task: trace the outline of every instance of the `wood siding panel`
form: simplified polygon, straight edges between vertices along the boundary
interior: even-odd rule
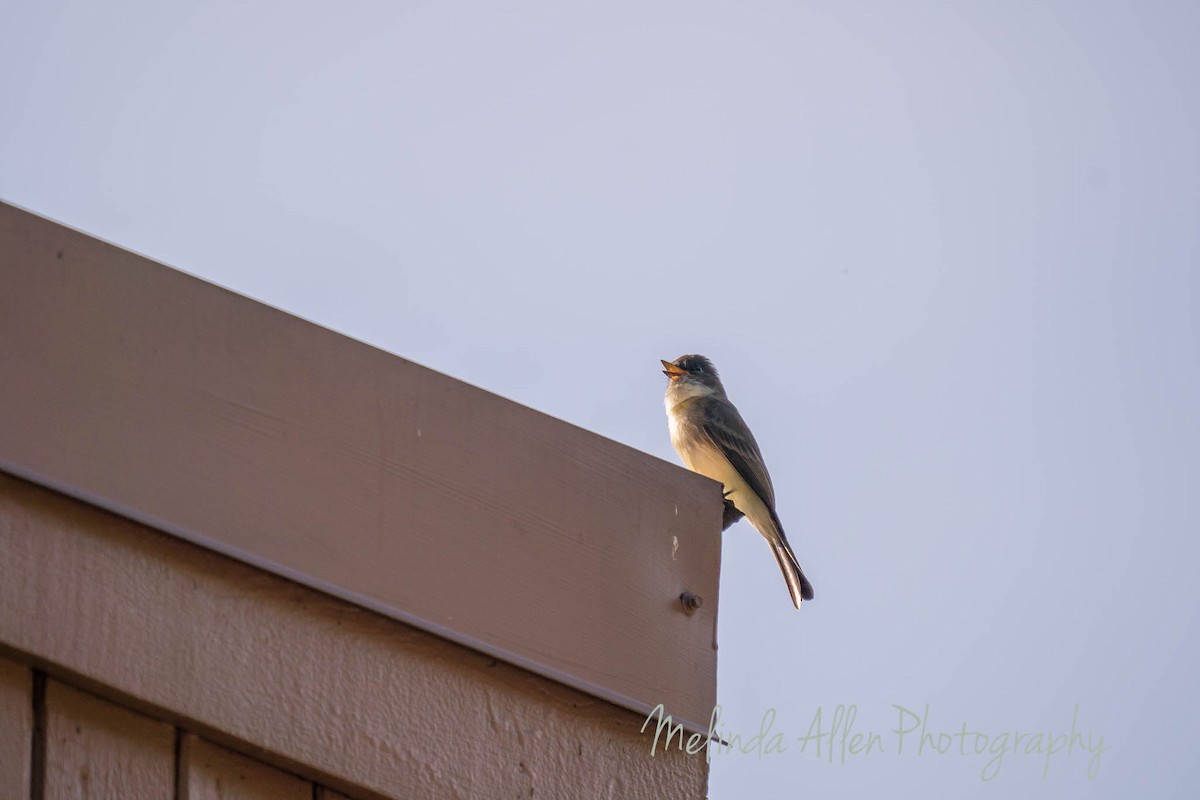
[[[30,794],[30,771],[33,728],[32,693],[32,673],[25,666],[0,657],[0,798],[28,798]]]
[[[79,799],[136,798],[140,800],[173,800],[175,769],[173,728],[55,681],[48,681],[46,691],[46,798],[57,800]]]
[[[312,784],[300,778],[188,734],[183,745],[181,758],[187,762],[180,767],[186,777],[181,786],[180,800],[312,800],[314,791]]]
[[[0,468],[645,713],[659,703],[703,730],[715,699],[717,589],[722,505],[716,482],[26,212],[0,203],[0,376]],[[696,615],[683,614],[677,597],[686,589],[705,599]],[[658,396],[646,397],[646,414],[660,414]],[[658,353],[647,353],[647,370],[656,371]]]

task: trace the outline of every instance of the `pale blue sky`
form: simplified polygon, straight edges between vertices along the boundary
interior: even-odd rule
[[[764,449],[786,526],[819,598],[796,614],[765,544],[745,523],[724,534],[719,689],[727,731],[752,735],[771,708],[788,753],[718,758],[710,789],[719,800],[819,797],[1193,797],[1197,719],[1200,408],[1200,5],[1191,2],[487,3],[97,3],[16,0],[6,6],[0,40],[0,197],[671,461],[658,360],[696,351],[712,356]],[[1080,728],[1106,737],[1097,777],[1087,779],[1088,756],[1056,756],[1043,780],[1044,757],[1009,755],[991,783],[979,779],[987,757],[895,753],[896,704],[920,711],[928,702],[930,731],[1069,731],[1076,702]],[[882,732],[884,752],[832,764],[798,748],[819,706],[827,725],[837,704],[858,704],[858,730]]]

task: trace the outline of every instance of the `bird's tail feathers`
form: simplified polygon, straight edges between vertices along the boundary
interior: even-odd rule
[[[787,584],[791,597],[796,608],[800,609],[802,601],[812,600],[814,596],[813,587],[806,577],[796,557],[787,540],[782,527],[773,509],[769,509],[771,514],[771,520],[775,529],[776,537],[767,537]]]

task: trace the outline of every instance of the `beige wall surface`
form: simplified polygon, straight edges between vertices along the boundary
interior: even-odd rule
[[[271,766],[267,773],[294,787],[286,772],[354,797],[444,798],[461,797],[702,798],[708,773],[703,759],[674,752],[650,757],[650,738],[639,732],[643,717],[484,655],[27,482],[0,475],[0,648],[48,672],[52,680],[74,683],[134,710],[136,737],[109,742],[156,793],[162,783],[156,762],[169,750],[171,724]],[[199,790],[247,762],[205,757],[194,775]],[[53,747],[67,754],[109,734],[103,714],[86,741],[73,741],[70,726],[54,725],[66,737]],[[16,694],[23,694],[22,669],[16,668]],[[70,692],[54,689],[55,708]],[[57,780],[79,775],[58,768]],[[71,694],[73,708],[88,705]]]
[[[704,729],[715,698],[717,592],[722,506],[718,484],[686,470],[13,207],[0,203],[0,437],[0,468],[419,627],[643,713],[659,703]],[[678,597],[687,590],[705,599],[694,615],[683,613]]]

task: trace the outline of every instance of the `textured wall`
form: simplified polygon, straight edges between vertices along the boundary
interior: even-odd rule
[[[703,759],[673,753],[652,758],[637,715],[441,639],[9,476],[0,477],[0,643],[57,676],[133,707],[148,719],[162,720],[352,796],[423,798],[468,797],[701,798],[708,774]],[[18,687],[24,672],[9,670]]]

